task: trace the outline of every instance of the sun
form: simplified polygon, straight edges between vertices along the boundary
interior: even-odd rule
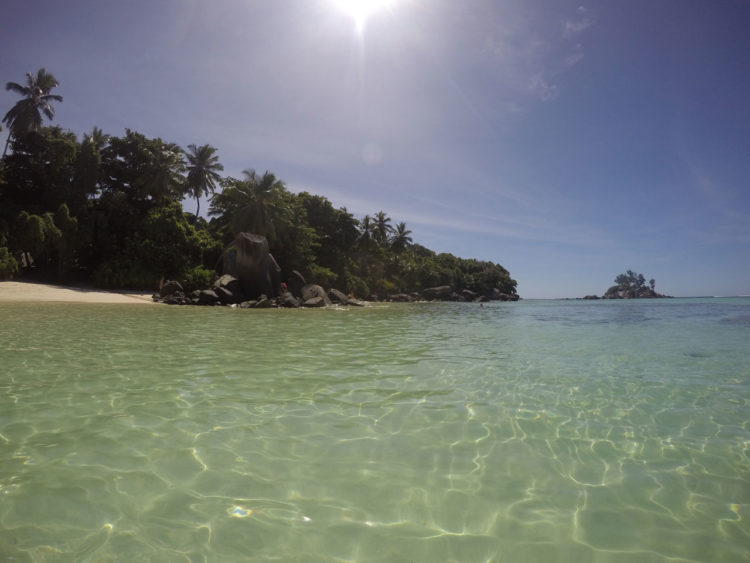
[[[333,0],[334,4],[340,9],[347,13],[354,20],[357,31],[361,33],[369,16],[378,11],[387,8],[392,4],[394,0]]]

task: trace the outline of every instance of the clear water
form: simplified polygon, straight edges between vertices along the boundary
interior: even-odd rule
[[[737,561],[750,559],[750,298],[603,302],[529,301],[509,304],[413,304],[342,310],[250,310],[133,305],[9,304],[0,307],[0,561],[272,561],[453,562],[524,561],[618,562]]]

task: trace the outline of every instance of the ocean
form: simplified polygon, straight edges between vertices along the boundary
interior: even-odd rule
[[[750,560],[750,297],[612,301],[525,300],[515,303],[445,303],[377,304],[367,308],[311,310],[253,310],[145,305],[9,304],[0,305],[0,561],[46,561],[563,562],[733,562]]]

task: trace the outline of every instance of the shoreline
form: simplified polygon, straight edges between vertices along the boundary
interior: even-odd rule
[[[122,291],[110,291],[102,290],[88,286],[67,286],[45,283],[26,281],[0,281],[0,304],[9,303],[93,303],[116,304],[155,304],[152,298],[152,293],[148,292]]]

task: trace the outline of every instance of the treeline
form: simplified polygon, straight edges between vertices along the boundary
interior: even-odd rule
[[[0,164],[0,280],[25,272],[56,282],[88,281],[100,287],[154,289],[161,278],[180,280],[187,289],[208,286],[221,266],[222,252],[240,230],[264,235],[284,274],[296,269],[313,282],[364,297],[414,291],[443,284],[486,294],[494,288],[515,295],[516,283],[505,268],[492,262],[462,259],[449,254],[438,254],[414,242],[405,223],[394,224],[383,210],[359,220],[344,208],[336,208],[324,197],[303,192],[295,194],[271,173],[246,170],[240,178],[223,176],[216,149],[208,145],[183,147],[127,129],[123,137],[111,136],[96,128],[81,138],[59,127],[42,127],[41,114],[51,117],[51,101],[62,101],[48,92],[58,83],[42,68],[36,76],[28,74],[26,87],[10,82],[7,87],[25,96],[3,118],[9,130],[7,151]],[[181,203],[187,196],[199,200],[209,195],[208,219],[183,211]],[[39,120],[34,120],[30,108],[39,111]]]

